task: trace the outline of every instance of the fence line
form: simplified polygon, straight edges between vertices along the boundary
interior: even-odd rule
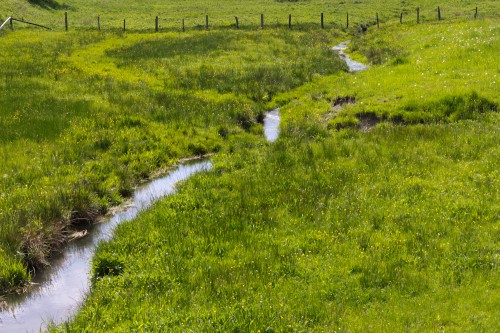
[[[376,12],[373,19],[365,19],[363,23],[356,23],[361,26],[363,31],[369,26],[375,26],[379,29],[381,24],[393,18],[391,17],[385,20],[381,20],[378,12]],[[353,27],[353,16],[346,11],[344,23],[331,21],[330,26],[340,28],[344,27],[348,29]],[[10,17],[0,25],[0,32],[10,21],[11,29],[12,27],[12,21],[16,21],[52,30],[51,28],[38,24]],[[322,11],[318,16],[318,21],[314,22],[300,22],[295,25],[318,25],[321,29],[325,28],[325,15]],[[64,29],[68,32],[70,24],[70,18],[67,11],[64,14]],[[154,31],[159,32],[161,28],[160,25],[160,18],[157,14],[154,18]],[[437,5],[436,12],[436,19],[439,21],[443,20],[442,11],[441,7]],[[416,7],[416,24],[421,24],[421,7]],[[97,17],[97,30],[101,32],[102,22],[102,18],[99,14]],[[235,21],[234,26],[237,30],[242,26],[238,16],[234,16]],[[208,30],[210,28],[209,23],[209,15],[205,15],[204,29]],[[260,28],[263,29],[266,27],[264,19],[264,14],[260,14]],[[472,12],[471,17],[477,20],[478,14],[478,7],[470,11]],[[182,18],[180,29],[184,32],[186,29],[185,18]],[[292,14],[288,14],[288,28],[292,29]],[[127,30],[126,19],[124,19],[122,29],[124,32]],[[403,12],[400,12],[399,17],[400,24],[403,24]],[[218,27],[229,27],[234,24],[230,24],[228,25],[221,25]],[[251,24],[247,27],[252,27],[259,26],[258,24]],[[194,29],[203,27],[199,24],[194,26]],[[174,29],[170,23],[168,30]],[[170,22],[175,21],[169,17],[167,20]],[[276,26],[279,26],[279,22],[276,18]],[[79,25],[78,28],[84,28],[85,26]],[[145,31],[144,26],[139,31]],[[256,22],[258,22],[257,15],[256,16]]]
[[[51,28],[43,25],[27,21],[26,21],[23,19],[17,19],[13,17],[9,17],[8,19],[4,21],[0,27],[0,32],[9,22],[11,30],[13,30],[13,21],[21,22],[22,23],[39,27],[44,28],[49,30],[53,30]]]

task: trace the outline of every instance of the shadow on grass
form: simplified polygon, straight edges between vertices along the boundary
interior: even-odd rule
[[[63,10],[61,9],[67,10],[71,8],[71,7],[65,4],[61,5],[57,1],[53,0],[28,0],[29,3],[36,6],[40,7],[44,9],[48,9]]]
[[[214,32],[185,38],[171,39],[165,39],[149,41],[138,43],[130,47],[108,51],[106,55],[113,57],[122,59],[132,60],[154,58],[168,58],[180,55],[203,55],[209,54],[214,51],[224,51],[232,48],[231,41],[235,38],[231,35],[221,31],[214,33]]]

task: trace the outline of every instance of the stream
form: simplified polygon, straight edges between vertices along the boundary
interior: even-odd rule
[[[272,142],[276,141],[278,137],[280,132],[279,128],[281,117],[280,119],[279,109],[277,108],[273,110],[266,113],[264,120],[264,134],[268,142]]]
[[[346,63],[351,73],[352,72],[357,72],[365,70],[369,68],[370,67],[364,64],[353,60],[344,52],[347,48],[350,41],[346,41],[339,44],[333,47],[332,48],[333,51],[337,51],[339,55]]]
[[[44,330],[50,322],[59,324],[67,320],[75,313],[89,291],[90,285],[91,260],[96,247],[100,242],[109,240],[112,236],[114,228],[120,223],[134,219],[138,213],[150,207],[154,202],[163,197],[174,193],[176,184],[181,181],[187,179],[194,174],[211,169],[212,163],[206,160],[182,165],[170,173],[139,187],[126,205],[90,228],[86,236],[69,243],[64,252],[52,258],[50,268],[38,272],[31,281],[32,285],[28,293],[17,295],[11,295],[7,297],[8,309],[0,311],[0,333],[13,333],[38,332]],[[272,142],[278,138],[280,118],[278,108],[267,113],[264,120],[264,133],[267,141]]]
[[[52,259],[50,268],[38,272],[32,280],[32,285],[28,293],[17,295],[11,295],[7,297],[8,308],[0,311],[0,333],[13,333],[38,332],[45,329],[49,323],[61,324],[75,314],[90,289],[90,282],[91,260],[96,247],[100,242],[109,240],[112,236],[114,228],[120,223],[134,219],[138,213],[150,207],[154,202],[163,197],[174,193],[176,184],[199,172],[210,170],[212,166],[211,162],[206,160],[181,165],[169,174],[145,184],[137,189],[128,204],[103,219],[103,221],[92,226],[85,237],[70,242],[63,252]],[[264,134],[268,142],[274,142],[279,136],[280,115],[278,108],[266,113],[264,120]],[[347,64],[351,73],[364,70],[369,67],[351,59],[344,52],[349,42],[344,42],[332,47]]]
[[[69,243],[64,252],[52,259],[50,268],[40,271],[32,280],[32,286],[29,293],[18,295],[11,295],[6,299],[9,305],[7,310],[0,312],[0,332],[10,333],[23,332],[38,332],[45,329],[50,322],[61,323],[71,317],[76,311],[88,292],[90,285],[91,258],[98,243],[112,238],[113,230],[118,224],[135,218],[138,213],[148,208],[157,200],[167,195],[174,193],[176,184],[188,178],[194,174],[211,169],[212,163],[206,160],[178,166],[175,170],[163,177],[152,181],[138,188],[128,203],[109,217],[91,227],[86,236]]]

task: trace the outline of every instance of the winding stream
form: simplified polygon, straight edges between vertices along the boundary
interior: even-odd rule
[[[192,174],[211,169],[212,165],[209,160],[179,166],[176,170],[167,175],[142,186],[136,190],[130,202],[120,210],[116,212],[91,228],[85,237],[69,243],[64,252],[51,260],[51,267],[36,274],[32,281],[33,285],[29,293],[9,296],[7,300],[9,305],[8,309],[0,312],[0,332],[13,333],[38,332],[45,329],[50,322],[61,323],[71,317],[78,309],[90,287],[89,274],[91,270],[91,260],[96,247],[99,242],[109,240],[112,236],[114,228],[121,223],[135,218],[138,213],[148,208],[157,200],[167,195],[174,193],[176,184],[180,181],[188,179]],[[278,108],[267,113],[264,120],[264,131],[266,139],[271,143],[278,138],[280,118]]]
[[[91,228],[86,236],[70,243],[62,254],[53,259],[50,268],[36,274],[32,281],[33,285],[29,293],[18,295],[12,295],[7,298],[9,306],[7,310],[0,310],[0,333],[13,333],[38,332],[45,329],[50,322],[61,323],[71,317],[77,310],[89,290],[90,285],[89,274],[91,269],[90,264],[95,249],[99,242],[109,240],[112,236],[114,228],[121,223],[135,218],[138,213],[148,208],[157,200],[167,195],[173,194],[177,183],[188,178],[194,174],[211,169],[212,165],[210,161],[200,161],[194,163],[181,165],[172,172],[163,177],[146,184],[137,189],[129,204],[105,219]],[[274,142],[279,136],[280,115],[278,108],[266,113],[264,121],[264,133],[267,141]],[[344,42],[332,47],[346,63],[352,73],[368,69],[368,66],[350,59],[344,52],[349,42]]]
[[[164,177],[155,180],[138,188],[127,205],[90,229],[87,236],[69,243],[65,251],[51,262],[51,267],[35,275],[32,281],[34,284],[29,293],[11,296],[7,299],[10,309],[0,312],[0,332],[4,333],[29,332],[37,332],[45,329],[49,322],[61,323],[75,313],[90,288],[89,273],[91,269],[90,262],[95,249],[99,242],[109,240],[113,234],[113,230],[118,224],[133,219],[140,212],[151,206],[153,202],[167,195],[174,193],[176,184],[196,173],[211,169],[212,165],[210,161],[201,161],[193,163],[182,165]]]

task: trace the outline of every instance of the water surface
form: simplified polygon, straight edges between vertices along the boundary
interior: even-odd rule
[[[280,123],[280,119],[279,109],[277,108],[273,110],[266,113],[264,120],[264,133],[266,138],[268,142],[272,142],[276,141],[279,135],[280,131],[279,127]]]

